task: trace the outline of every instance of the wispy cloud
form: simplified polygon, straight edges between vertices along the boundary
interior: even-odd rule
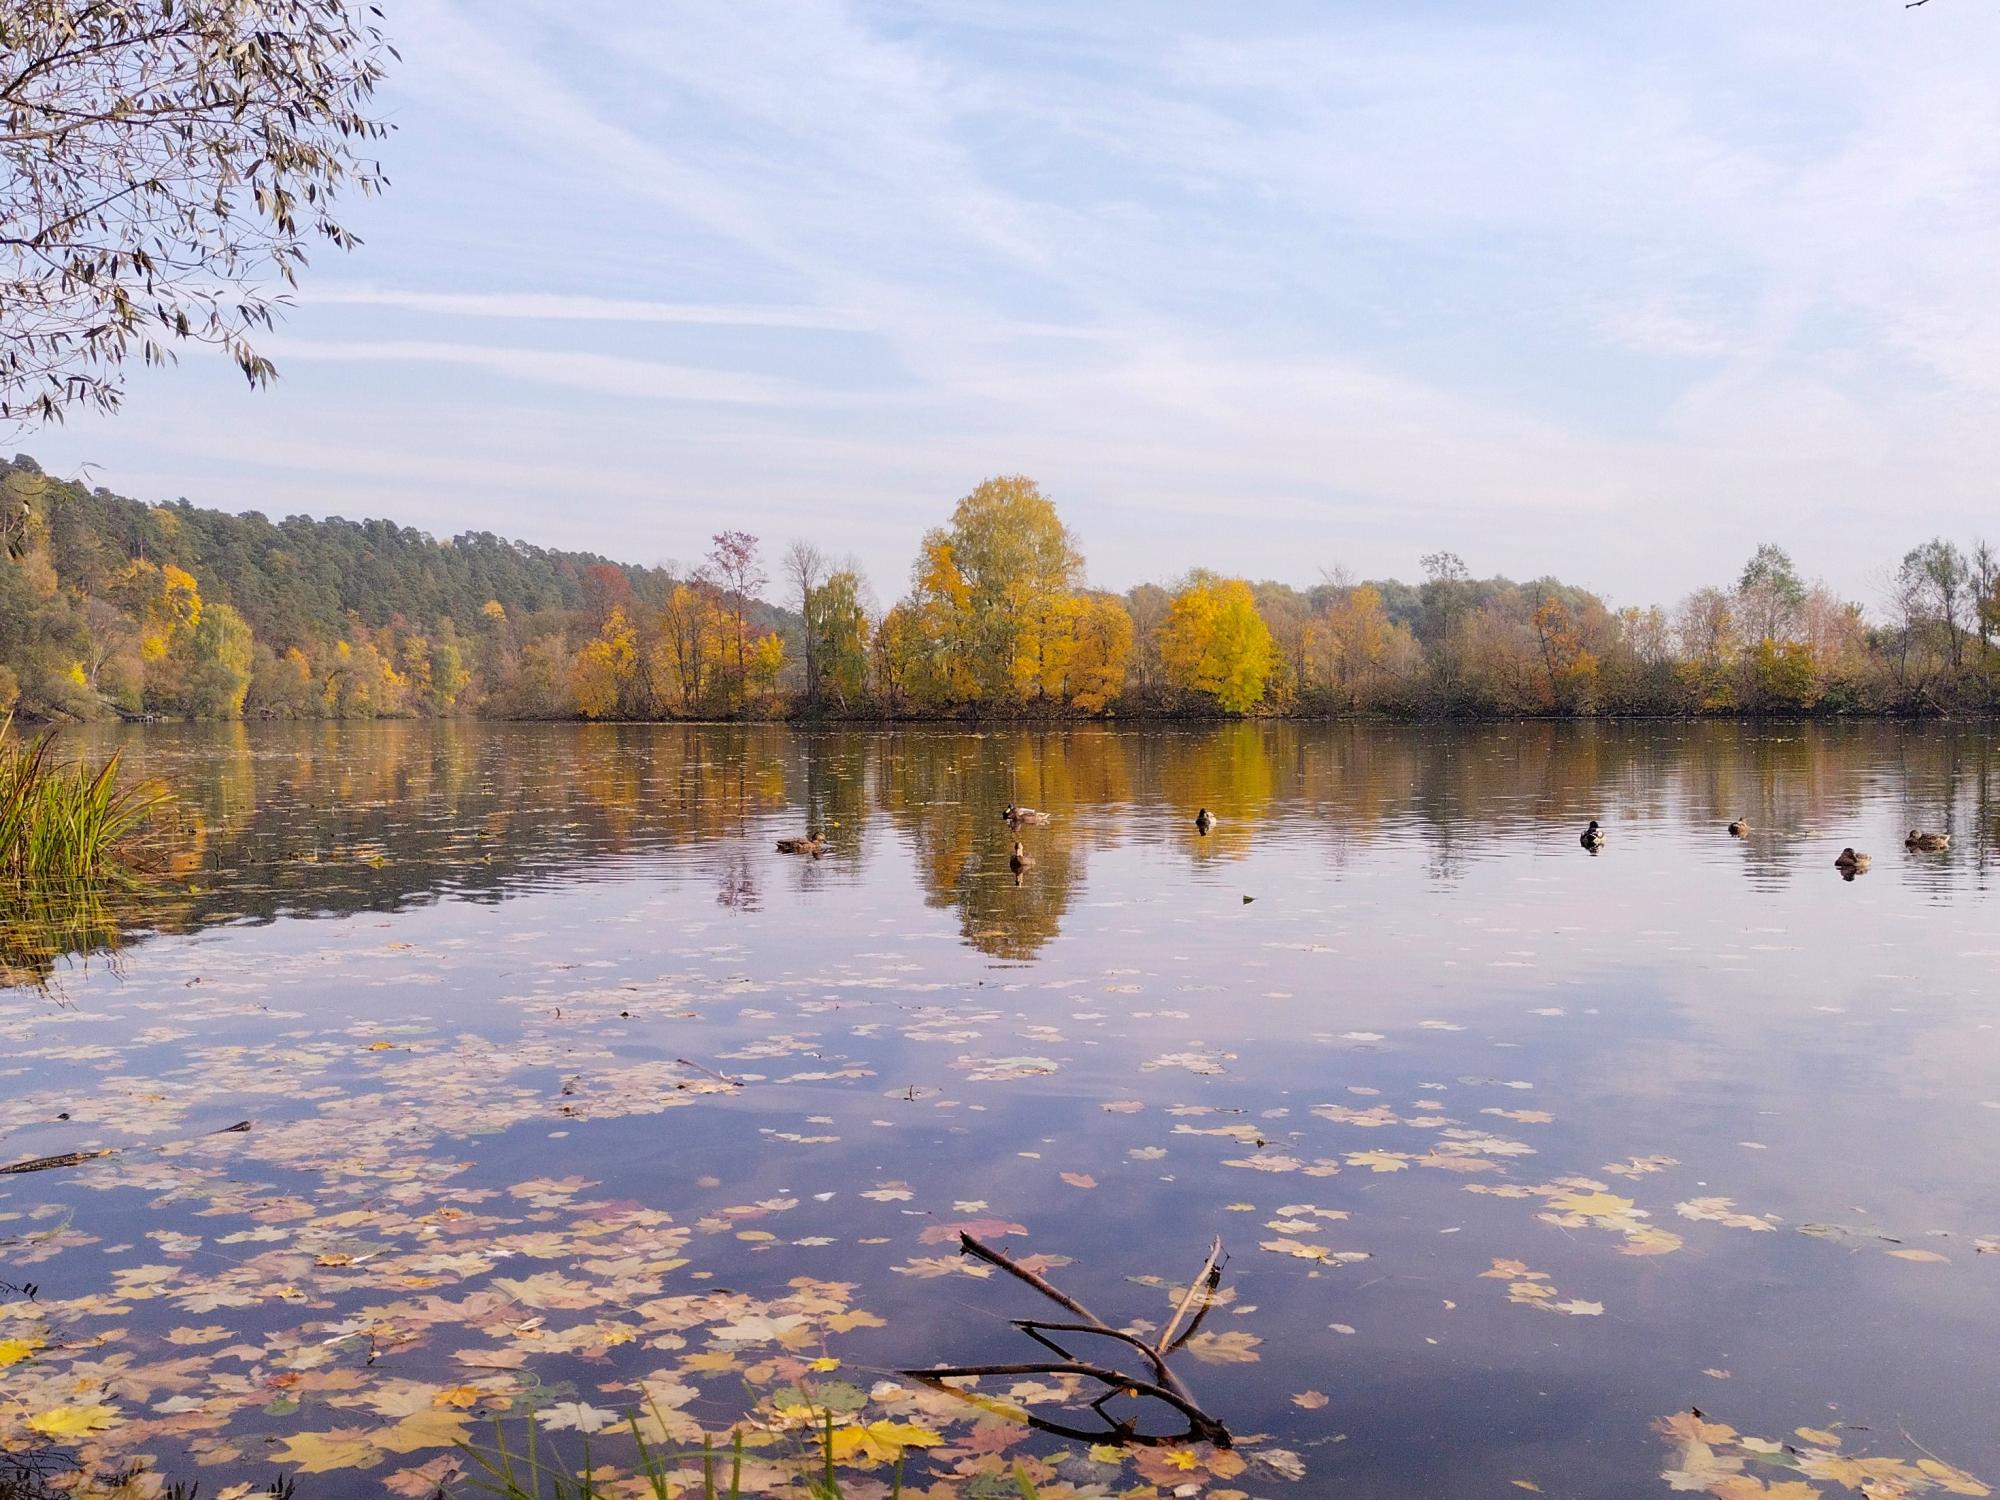
[[[264,340],[261,346],[281,361],[445,364],[465,367],[514,380],[607,395],[684,402],[771,404],[799,401],[811,396],[811,391],[774,379],[588,352],[533,350],[474,344],[405,340],[353,341],[316,341],[283,336]]]
[[[304,306],[375,306],[443,316],[482,319],[708,325],[712,326],[862,332],[871,329],[870,321],[856,313],[801,307],[676,303],[631,299],[525,291],[439,293],[360,285],[307,287],[295,299]]]

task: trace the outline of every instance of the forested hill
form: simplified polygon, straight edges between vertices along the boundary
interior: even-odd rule
[[[664,571],[472,532],[443,541],[392,522],[232,514],[179,501],[155,506],[45,474],[31,457],[0,464],[0,711],[54,719],[132,715],[353,717],[474,711],[532,716],[571,715],[595,661],[583,648],[627,620],[656,615],[689,590]],[[738,664],[734,674],[718,668],[701,708],[728,709],[743,698],[753,662],[770,678],[785,657],[779,638],[792,621],[742,587],[729,593],[693,574],[710,607],[699,647],[709,662]]]
[[[640,598],[657,596],[670,582],[664,571],[618,563],[597,555],[548,549],[482,532],[468,532],[444,541],[392,521],[294,516],[275,522],[256,512],[239,515],[179,502],[156,507],[101,489],[49,479],[38,484],[51,560],[62,583],[93,597],[111,597],[118,576],[136,559],[179,566],[194,577],[204,598],[229,603],[246,618],[256,637],[280,651],[345,634],[351,618],[374,630],[402,624],[429,630],[448,618],[470,628],[488,601],[497,601],[510,616],[586,608],[593,568],[614,568]],[[1,473],[42,474],[34,459],[18,455]]]

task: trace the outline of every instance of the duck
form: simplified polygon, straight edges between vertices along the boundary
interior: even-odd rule
[[[1027,807],[1010,804],[1001,815],[1004,820],[1017,827],[1025,824],[1030,825],[1046,823],[1049,819],[1049,814]]]
[[[1008,862],[1010,870],[1018,877],[1021,873],[1033,864],[1033,858],[1025,853],[1022,843],[1016,839]]]
[[[1837,868],[1850,877],[1855,874],[1866,872],[1871,865],[1871,857],[1864,853],[1857,853],[1851,846],[1843,849],[1834,862]]]
[[[1199,835],[1206,836],[1215,825],[1216,820],[1206,807],[1201,807],[1194,818],[1194,825]]]
[[[790,837],[779,839],[776,844],[777,852],[795,855],[806,855],[817,859],[826,852],[825,842],[817,831],[811,831],[804,837]]]
[[[1751,830],[1751,826],[1746,819],[1739,818],[1728,824],[1728,832],[1733,836],[1741,838],[1747,835]]]
[[[1579,841],[1582,847],[1588,850],[1595,851],[1601,848],[1605,841],[1605,836],[1601,829],[1597,820],[1593,819],[1580,836]]]
[[[1905,845],[1907,849],[1935,852],[1950,848],[1951,838],[1949,834],[1911,830],[1906,838]]]

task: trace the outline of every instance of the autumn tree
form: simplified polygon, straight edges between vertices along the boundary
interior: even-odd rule
[[[1208,697],[1226,713],[1245,713],[1261,700],[1272,669],[1276,646],[1258,611],[1248,582],[1197,575],[1177,593],[1160,632],[1160,655],[1168,684],[1180,693]]]
[[[742,531],[728,530],[715,534],[707,560],[711,574],[728,608],[731,627],[730,657],[735,693],[739,700],[748,693],[750,673],[747,614],[751,596],[768,582],[757,556],[758,538]]]
[[[811,670],[822,692],[830,692],[844,708],[860,698],[865,689],[870,638],[868,612],[863,601],[860,575],[850,567],[832,572],[806,596],[803,634],[814,663]]]
[[[1764,640],[1781,641],[1790,639],[1807,591],[1788,552],[1773,543],[1760,544],[1739,575],[1736,591],[1736,619],[1746,639],[1753,643]]]
[[[1123,691],[1135,638],[1134,622],[1117,597],[1099,593],[1084,597],[1072,621],[1073,641],[1069,651],[1065,687],[1071,706],[1087,713],[1102,713]]]
[[[1536,608],[1532,620],[1542,668],[1545,706],[1564,711],[1576,711],[1588,706],[1598,672],[1598,658],[1585,647],[1579,627],[1570,608],[1554,594],[1546,594]]]
[[[963,650],[974,696],[987,699],[1008,697],[1014,693],[1023,634],[1081,585],[1082,558],[1054,506],[1031,478],[1014,475],[988,479],[959,501],[944,533],[926,539],[926,550],[948,549],[948,560],[962,590]]]
[[[210,603],[201,609],[199,620],[188,635],[187,710],[194,716],[204,718],[235,718],[241,715],[252,672],[252,631],[242,615],[228,604]]]
[[[191,342],[222,350],[255,386],[276,373],[251,338],[271,325],[277,288],[292,287],[311,243],[355,244],[335,208],[349,192],[372,193],[387,180],[360,152],[389,129],[369,108],[393,52],[364,4],[343,0],[11,0],[0,12],[0,234],[12,253],[0,275],[0,420],[57,419],[74,406],[111,411],[123,395],[121,364],[135,353],[149,364],[172,360],[176,344]]]
[[[1457,553],[1442,550],[1425,555],[1420,561],[1426,579],[1420,590],[1422,612],[1418,635],[1430,657],[1433,676],[1442,699],[1449,705],[1461,691],[1465,646],[1462,632],[1475,603],[1469,572]]]
[[[813,619],[815,598],[825,581],[830,566],[819,548],[803,540],[795,540],[788,548],[782,561],[783,574],[802,621],[801,659],[804,698],[809,705],[818,702],[821,692],[821,672],[817,635]]]

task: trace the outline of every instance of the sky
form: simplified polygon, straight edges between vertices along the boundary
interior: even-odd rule
[[[381,0],[403,59],[381,103],[398,128],[381,155],[393,187],[350,213],[366,244],[316,252],[297,305],[264,344],[283,378],[259,393],[212,355],[133,375],[124,411],[13,437],[14,448],[125,494],[284,514],[384,516],[443,535],[476,528],[643,563],[695,560],[724,526],[855,558],[885,605],[903,593],[919,536],[986,475],[1032,474],[1077,533],[1093,584],[1117,589],[1202,567],[1307,585],[1337,566],[1359,577],[1418,576],[1420,555],[1449,547],[1478,575],[1564,576],[1623,604],[1663,602],[1734,573],[1768,539],[1849,597],[1872,603],[1901,553],[1931,535],[2000,535],[2000,7],[1987,0],[1663,0],[1659,3],[1129,4]]]

